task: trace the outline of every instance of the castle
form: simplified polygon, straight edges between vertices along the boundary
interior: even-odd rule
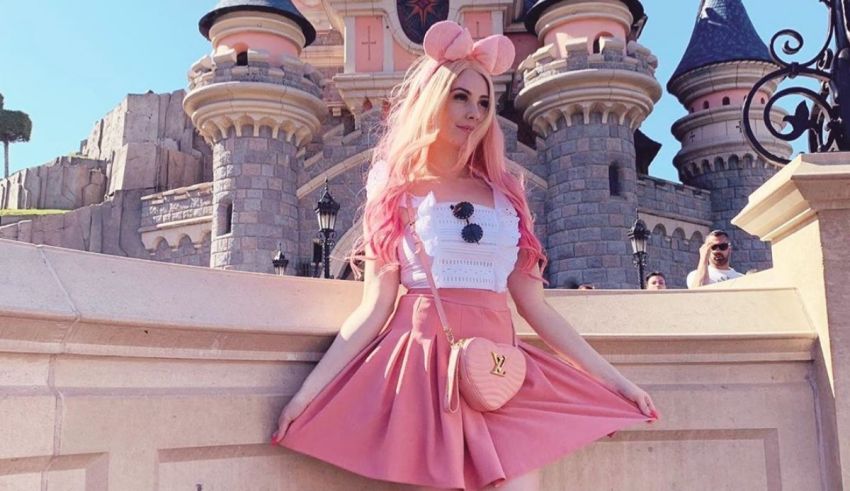
[[[736,250],[733,261],[739,271],[771,267],[769,246],[730,224],[751,193],[780,168],[758,157],[746,142],[739,125],[744,98],[756,81],[773,68],[765,43],[758,37],[740,0],[703,0],[689,45],[667,87],[689,112],[672,126],[682,146],[674,161],[683,185],[648,176],[648,169],[659,146],[638,129],[662,94],[654,74],[658,59],[638,41],[648,16],[639,0],[441,1],[221,0],[198,24],[212,50],[190,67],[188,89],[166,94],[131,95],[97,123],[77,154],[21,171],[0,182],[0,208],[69,210],[60,214],[0,216],[0,238],[159,261],[270,274],[279,246],[293,266],[287,274],[303,274],[314,253],[317,225],[313,209],[325,185],[341,205],[331,272],[337,279],[351,276],[345,257],[360,229],[358,213],[364,199],[364,178],[378,134],[376,128],[390,92],[422,50],[420,44],[427,26],[446,17],[467,26],[475,39],[501,32],[513,41],[518,55],[512,70],[496,79],[499,121],[505,133],[512,169],[525,175],[536,228],[551,262],[546,273],[552,287],[561,287],[573,281],[608,288],[634,288],[639,284],[625,232],[638,217],[651,229],[649,268],[666,272],[670,286],[683,287],[686,273],[695,266],[704,235],[715,227],[728,230]],[[775,155],[791,155],[790,145],[774,139],[762,124],[756,128],[759,138]],[[763,104],[777,87],[770,85],[757,101]],[[778,108],[771,117],[780,122],[784,114]]]

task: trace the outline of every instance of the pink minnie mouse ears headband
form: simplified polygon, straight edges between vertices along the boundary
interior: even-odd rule
[[[441,21],[432,25],[425,34],[423,42],[424,51],[428,57],[440,64],[461,59],[469,59],[478,63],[489,72],[491,76],[499,75],[511,68],[515,55],[515,49],[513,44],[505,35],[492,35],[474,42],[469,31],[465,28],[452,21]]]

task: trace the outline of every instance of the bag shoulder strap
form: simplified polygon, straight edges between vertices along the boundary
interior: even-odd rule
[[[415,250],[423,266],[429,286],[435,301],[435,305],[441,322],[441,326],[450,345],[451,349],[447,371],[446,390],[443,405],[444,410],[451,413],[456,412],[459,406],[459,388],[458,375],[460,351],[462,347],[461,342],[455,340],[454,335],[449,325],[439,293],[432,276],[430,259],[425,251],[421,240],[415,228],[416,220],[415,210],[412,205],[410,193],[407,198],[408,225],[415,243]]]
[[[408,193],[407,198],[408,225],[415,243],[415,250],[423,266],[429,286],[432,292],[443,330],[450,344],[454,345],[456,341],[453,332],[449,326],[446,314],[437,288],[433,279],[430,259],[425,251],[421,240],[415,228],[416,218],[415,212],[410,195]]]

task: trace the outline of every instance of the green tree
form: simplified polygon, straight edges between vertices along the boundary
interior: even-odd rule
[[[0,93],[0,141],[2,141],[4,146],[4,177],[9,177],[9,144],[19,142],[28,142],[30,138],[32,126],[31,120],[26,113],[19,111],[12,111],[4,110],[3,105],[4,98]]]

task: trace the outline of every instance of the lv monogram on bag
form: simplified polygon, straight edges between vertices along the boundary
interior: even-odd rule
[[[495,375],[504,377],[506,374],[504,366],[506,360],[506,356],[495,352],[491,352],[494,364],[493,368],[490,373]]]

